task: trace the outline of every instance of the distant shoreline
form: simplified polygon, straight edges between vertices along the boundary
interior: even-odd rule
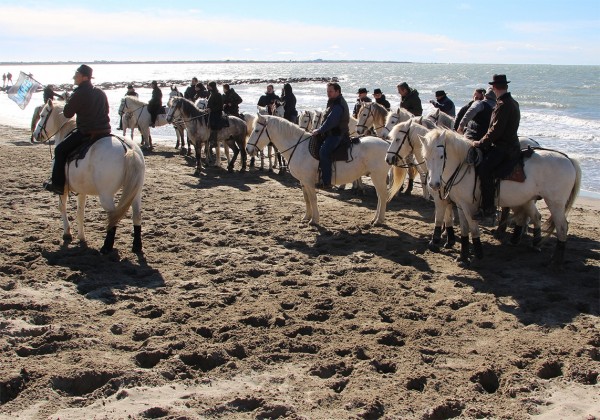
[[[231,63],[252,64],[279,63],[283,64],[290,63],[353,63],[378,63],[401,64],[415,64],[412,62],[404,61],[382,60],[327,60],[317,59],[315,60],[163,60],[155,61],[151,60],[145,61],[124,61],[120,60],[112,61],[103,60],[95,61],[87,61],[88,64],[191,64],[195,63],[202,64],[218,64]],[[57,61],[53,62],[45,61],[17,61],[13,62],[0,62],[0,65],[21,65],[25,64],[30,65],[67,65],[80,63],[80,61]],[[421,63],[424,64],[437,64],[435,63]]]

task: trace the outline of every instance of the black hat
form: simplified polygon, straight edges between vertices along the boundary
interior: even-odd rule
[[[357,93],[359,94],[364,93],[368,93],[368,90],[365,88],[359,88]]]
[[[438,97],[442,96],[446,96],[446,94],[444,90],[439,90],[435,92],[435,96]]]
[[[83,76],[85,76],[89,78],[93,78],[92,73],[93,75],[93,69],[87,65],[83,64],[77,68],[76,72],[78,72]]]
[[[382,92],[380,88],[376,88],[375,90],[374,88],[373,94],[382,94]]]
[[[133,89],[133,85],[129,84],[128,86],[127,84],[127,89]]]
[[[494,74],[493,76],[493,80],[494,81],[487,83],[491,85],[500,84],[507,84],[511,82],[509,80],[508,82],[505,74]]]
[[[157,85],[158,84],[156,80],[154,80],[150,83],[153,85]]]

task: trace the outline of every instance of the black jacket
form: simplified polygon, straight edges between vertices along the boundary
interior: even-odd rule
[[[274,104],[281,99],[273,92],[274,93],[266,93],[260,97],[258,102],[257,105],[263,107],[269,107],[269,106]],[[269,108],[268,112],[271,113],[271,109]]]
[[[391,107],[391,104],[387,100],[384,94],[382,94],[381,97],[376,99],[376,103],[377,103],[383,106],[386,110],[390,111]]]
[[[239,104],[243,102],[242,98],[237,94],[233,88],[230,88],[228,91],[222,94],[223,102],[223,111],[228,115],[233,115],[237,116],[239,113]]]
[[[93,86],[90,81],[84,81],[76,88],[64,108],[64,116],[70,118],[77,114],[76,121],[77,128],[84,136],[92,133],[105,132],[110,133],[111,128],[110,124],[109,109],[109,105],[106,94],[100,89]]]

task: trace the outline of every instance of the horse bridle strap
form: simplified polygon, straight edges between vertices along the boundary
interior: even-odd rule
[[[461,178],[457,181],[458,176],[461,170],[465,163],[465,161],[461,162],[449,178],[446,183],[443,179],[443,173],[445,169],[447,158],[446,149],[446,145],[439,145],[436,147],[442,147],[444,154],[443,153],[444,161],[442,171],[442,175],[440,176],[440,180],[442,185],[443,191],[443,195],[440,195],[440,198],[447,199],[450,193],[453,186],[459,184],[464,178],[469,170],[470,166],[468,165]]]

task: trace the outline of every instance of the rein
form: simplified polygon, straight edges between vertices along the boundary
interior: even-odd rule
[[[408,144],[413,152],[414,151],[414,147],[411,140],[409,135],[410,129],[411,121],[409,121],[406,131],[400,131],[404,135],[397,150],[395,152],[391,152],[388,150],[387,154],[391,154],[395,156],[405,163],[402,165],[394,165],[398,167],[407,169],[413,167],[417,167],[425,163],[425,161],[417,163],[413,162],[407,162],[400,154],[403,145],[408,139]]]
[[[54,108],[52,108],[45,117],[42,124],[40,131],[41,133],[43,130],[44,136],[46,139],[44,142],[49,140],[61,131],[64,126],[72,120],[68,119],[61,125],[58,128],[52,135],[48,135],[48,133],[46,127],[50,116],[54,110]],[[52,148],[51,144],[49,143],[48,142],[50,154],[50,158],[53,159]]]
[[[442,175],[441,174],[440,179],[442,186],[443,194],[440,189],[440,198],[446,200],[448,197],[453,187],[461,182],[464,178],[469,170],[470,166],[467,165],[467,170],[465,170],[461,178],[457,180],[459,174],[461,170],[465,163],[464,159],[454,171],[448,180],[449,181],[444,181],[442,176],[444,172],[445,170],[447,160],[446,147],[445,145],[439,145],[436,147],[442,147],[443,151],[444,161],[442,171]]]

